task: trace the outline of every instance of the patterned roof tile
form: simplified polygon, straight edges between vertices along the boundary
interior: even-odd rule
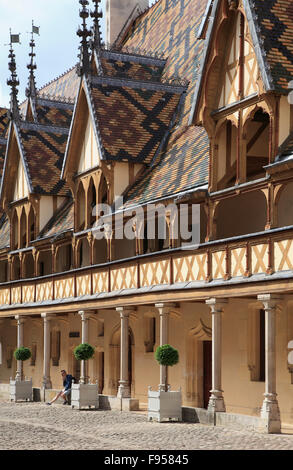
[[[209,140],[204,128],[191,126],[186,131],[162,157],[156,165],[147,171],[139,181],[137,181],[124,197],[124,207],[127,208],[131,206],[145,203],[179,193],[208,183]]]
[[[150,163],[156,154],[161,142],[168,130],[172,119],[175,114],[181,97],[181,93],[173,93],[163,90],[156,90],[140,88],[133,88],[129,86],[117,86],[93,83],[91,90],[94,105],[106,159],[111,160],[125,160],[139,162]]]
[[[163,77],[169,78],[175,76],[188,80],[190,83],[188,90],[181,122],[182,126],[188,125],[188,120],[190,113],[192,104],[192,100],[198,75],[199,66],[203,51],[204,44],[204,40],[197,40],[197,32],[201,24],[202,18],[206,8],[207,0],[161,0],[149,9],[134,22],[126,37],[123,42],[124,46],[132,48],[140,48],[158,53],[162,53],[164,57],[168,58],[167,63],[164,70]]]
[[[73,105],[69,105],[65,106],[60,103],[53,102],[41,100],[38,100],[36,109],[37,113],[38,122],[39,124],[55,126],[58,127],[69,128],[71,123],[73,112]]]
[[[275,90],[282,92],[287,91],[289,82],[293,79],[293,5],[292,0],[249,0],[250,5],[254,13],[256,22],[258,26],[267,62],[269,66]]]
[[[76,67],[74,67],[59,77],[53,80],[38,90],[38,95],[44,95],[53,96],[56,98],[64,98],[74,100],[76,97],[78,90],[80,79],[76,72]]]
[[[0,106],[0,138],[6,136],[9,124],[8,110],[5,108],[1,108]]]
[[[5,157],[6,151],[7,142],[3,139],[4,140],[0,139],[0,183],[1,181],[3,172],[4,164]]]
[[[138,58],[127,57],[127,56],[112,52],[108,52],[105,56],[101,58],[101,63],[104,75],[106,76],[113,77],[126,78],[141,81],[148,81],[148,80],[160,82],[165,64],[164,60],[157,64],[152,63],[152,61],[149,63],[141,63]]]
[[[20,134],[30,179],[34,192],[41,194],[57,195],[68,195],[69,191],[68,187],[64,181],[60,179],[61,172],[68,135],[64,133],[53,132],[50,128],[46,130],[37,126],[26,126],[20,128]]]

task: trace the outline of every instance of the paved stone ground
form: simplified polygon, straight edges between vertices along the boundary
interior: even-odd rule
[[[293,450],[293,435],[266,435],[244,431],[237,431],[222,427],[212,427],[198,424],[180,423],[165,423],[147,422],[146,414],[141,412],[128,412],[93,410],[72,410],[70,406],[56,405],[48,406],[42,403],[13,403],[2,401],[0,405],[0,450],[198,450]]]

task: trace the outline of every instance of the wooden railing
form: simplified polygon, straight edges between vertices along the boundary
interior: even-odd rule
[[[15,281],[8,283],[0,284],[0,306],[4,306],[35,303],[88,296],[101,293],[117,292],[117,297],[122,289],[132,290],[154,286],[175,285],[184,288],[185,283],[193,281],[200,283],[206,283],[217,280],[224,283],[233,278],[240,278],[244,280],[254,275],[268,275],[292,270],[293,277],[293,227],[284,229],[277,229],[262,233],[206,243],[195,249],[184,250],[180,249],[170,250],[158,253],[138,256],[138,257],[70,271],[32,279]]]

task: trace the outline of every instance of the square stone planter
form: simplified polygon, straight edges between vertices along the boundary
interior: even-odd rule
[[[72,383],[71,390],[71,407],[80,409],[86,407],[98,409],[99,405],[98,384],[76,384]]]
[[[33,401],[33,394],[32,379],[28,380],[18,381],[10,379],[10,400],[16,402],[19,400],[28,401]]]
[[[164,419],[182,421],[182,399],[181,390],[177,391],[173,391],[169,388],[167,392],[159,390],[154,392],[149,386],[148,393],[148,421],[155,420],[159,422],[163,421]]]

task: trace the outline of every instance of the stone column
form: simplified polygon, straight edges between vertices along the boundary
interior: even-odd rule
[[[23,347],[24,345],[24,324],[25,318],[20,316],[15,316],[15,320],[17,321],[17,348]],[[17,370],[15,380],[18,381],[22,381],[23,379],[23,361],[17,361]]]
[[[92,313],[93,312],[80,311],[78,312],[81,317],[82,323],[82,344],[87,343],[88,343],[88,327],[89,319]],[[84,384],[88,383],[87,366],[87,361],[82,360],[81,363],[81,375],[79,383]]]
[[[50,359],[51,347],[50,340],[51,326],[50,321],[52,320],[53,316],[47,313],[42,313],[41,316],[43,318],[44,326],[44,347],[43,370],[43,389],[50,389],[52,388],[52,384],[50,376]]]
[[[129,316],[132,311],[131,309],[127,309],[123,307],[119,307],[115,310],[120,314],[121,328],[120,356],[120,378],[117,397],[122,398],[127,398],[131,397],[131,393],[129,381],[129,356],[128,358],[129,350]]]
[[[281,422],[276,390],[276,311],[277,303],[281,301],[281,297],[270,294],[265,294],[263,295],[258,295],[258,300],[262,302],[265,310],[265,390],[264,399],[261,412],[261,417],[265,420],[268,433],[281,433]]]
[[[222,315],[224,307],[228,302],[227,299],[221,299],[211,298],[206,301],[206,304],[211,308],[212,318],[212,388],[208,407],[208,411],[215,412],[225,412],[226,410],[223,396],[222,383],[222,375],[221,371],[222,365]]]
[[[160,346],[168,344],[169,339],[169,316],[171,308],[175,308],[176,307],[172,304],[159,303],[154,306],[159,310],[160,320]],[[160,365],[160,379],[159,390],[165,391],[165,385],[168,381],[168,370],[167,366]]]

